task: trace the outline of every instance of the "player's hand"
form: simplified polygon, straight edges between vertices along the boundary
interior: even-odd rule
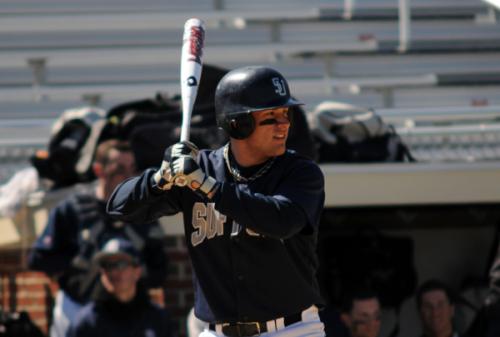
[[[173,185],[173,177],[170,171],[170,163],[176,158],[186,155],[196,159],[199,151],[196,145],[188,141],[179,142],[172,145],[167,148],[164,153],[164,157],[160,168],[153,177],[157,187],[163,190],[169,190]]]
[[[187,186],[192,190],[205,198],[211,199],[217,190],[218,184],[215,179],[205,174],[198,164],[195,159],[190,156],[186,155],[173,160],[170,166],[170,172],[174,185],[182,187]]]
[[[188,141],[182,141],[184,142],[179,142],[175,144],[168,148],[165,152],[164,161],[166,158],[168,162],[171,162],[172,158],[177,158],[181,156],[186,155],[190,156],[195,159],[196,159],[199,151],[198,147],[193,143]]]

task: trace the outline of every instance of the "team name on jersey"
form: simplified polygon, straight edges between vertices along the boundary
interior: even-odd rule
[[[213,203],[206,203],[197,202],[193,205],[192,214],[192,225],[194,229],[191,235],[191,243],[193,247],[201,244],[204,240],[213,238],[217,236],[222,236],[224,233],[224,224],[226,221],[227,217],[216,210]]]
[[[197,202],[193,204],[192,215],[192,225],[194,230],[191,234],[191,245],[194,247],[204,242],[205,240],[224,235],[224,225],[227,220],[227,216],[217,211],[214,203],[206,203]],[[233,222],[230,236],[238,236],[242,231],[242,226],[235,222]],[[262,237],[262,235],[246,227],[245,231],[249,236]]]

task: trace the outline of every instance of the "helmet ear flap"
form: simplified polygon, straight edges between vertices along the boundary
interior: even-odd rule
[[[246,138],[251,135],[251,134],[255,128],[255,122],[253,117],[251,113],[244,113],[235,115],[228,118],[227,127],[226,131],[229,133],[230,137],[237,139],[242,139]]]

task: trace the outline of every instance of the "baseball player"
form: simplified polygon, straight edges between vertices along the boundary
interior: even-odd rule
[[[317,259],[315,252],[319,220],[324,202],[324,179],[319,167],[313,162],[287,149],[285,145],[290,125],[288,108],[302,104],[291,97],[287,81],[279,72],[269,67],[254,66],[241,68],[228,72],[218,84],[215,95],[215,109],[218,125],[228,133],[230,142],[217,150],[199,150],[189,142],[178,143],[166,149],[160,170],[148,169],[141,176],[125,181],[114,192],[108,204],[108,213],[128,221],[147,221],[182,211],[187,244],[194,268],[195,316],[210,324],[200,335],[204,337],[217,336],[241,337],[258,335],[275,336],[324,336],[324,328],[319,318],[318,309],[323,304],[316,279]]]

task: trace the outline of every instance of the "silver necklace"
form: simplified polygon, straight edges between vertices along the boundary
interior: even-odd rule
[[[270,169],[274,162],[276,157],[271,158],[273,159],[268,160],[266,164],[262,167],[254,174],[250,177],[247,178],[241,175],[240,171],[235,167],[231,165],[231,161],[229,157],[229,143],[227,143],[224,148],[223,153],[225,162],[228,170],[236,181],[239,182],[247,183],[255,180],[263,175]]]

